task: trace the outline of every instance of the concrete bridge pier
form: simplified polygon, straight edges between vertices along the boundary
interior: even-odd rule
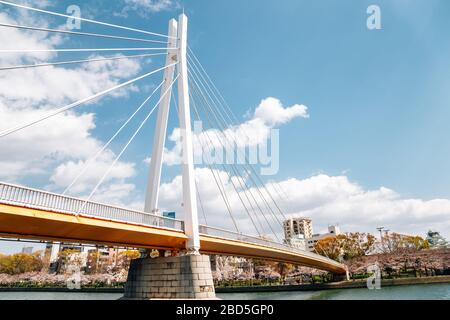
[[[126,285],[124,299],[148,300],[153,299],[213,299],[216,297],[212,275],[210,259],[208,255],[181,255],[183,256],[171,257],[145,258],[133,260],[131,264]]]
[[[344,281],[349,281],[350,279],[350,274],[347,266],[345,267],[346,271],[345,273],[338,274],[334,273],[332,274],[333,278],[333,281],[337,282]]]

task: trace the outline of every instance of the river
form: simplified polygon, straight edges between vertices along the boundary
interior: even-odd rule
[[[217,298],[225,300],[411,300],[450,300],[450,284],[432,284],[428,285],[412,285],[406,286],[386,287],[379,290],[357,289],[338,289],[319,291],[293,292],[247,293],[217,294]],[[123,294],[115,293],[92,293],[70,292],[65,293],[57,292],[0,292],[0,300],[115,300],[121,298]]]

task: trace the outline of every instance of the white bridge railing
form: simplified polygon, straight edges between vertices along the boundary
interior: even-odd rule
[[[122,222],[146,226],[150,226],[181,231],[184,231],[184,222],[180,220],[164,217],[157,215],[104,204],[80,199],[40,190],[0,182],[0,203],[14,205],[36,209],[43,209],[60,213],[98,218],[113,221]],[[260,245],[300,254],[332,263],[338,264],[337,262],[310,252],[295,248],[269,240],[209,226],[200,225],[199,233],[214,237]]]
[[[275,242],[271,240],[258,237],[254,236],[251,236],[210,226],[200,225],[200,233],[206,235],[224,239],[233,240],[252,244],[256,244],[285,251],[296,253],[304,256],[308,256],[316,260],[320,259],[329,263],[333,263],[337,265],[338,263],[335,261],[317,254],[304,250],[296,248],[283,244]]]
[[[131,223],[140,225],[151,226],[180,230],[184,230],[184,221],[164,217],[157,215],[99,203],[61,195],[44,191],[0,182],[0,203],[4,203],[37,209],[47,209],[51,211],[68,214],[93,217],[113,221]]]

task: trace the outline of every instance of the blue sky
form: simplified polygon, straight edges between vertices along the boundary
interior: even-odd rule
[[[167,34],[167,20],[178,16],[183,7],[189,18],[189,43],[242,122],[247,121],[264,98],[275,97],[286,107],[300,104],[308,106],[309,119],[294,119],[280,126],[280,172],[274,179],[285,185],[294,199],[288,206],[293,212],[312,216],[319,232],[331,223],[341,223],[346,231],[357,229],[374,232],[380,219],[358,219],[363,211],[368,215],[393,216],[400,210],[399,217],[384,220],[392,230],[424,234],[429,228],[437,228],[450,237],[449,171],[450,143],[448,132],[450,77],[449,2],[444,0],[349,1],[250,0],[242,1],[141,1],[141,7],[132,0],[114,1],[48,1],[47,9],[63,13],[70,4],[79,4],[85,17]],[[156,76],[142,82],[139,90],[118,98],[107,98],[77,110],[77,115],[95,112],[95,129],[86,130],[97,140],[105,142],[162,78]],[[154,118],[130,147],[121,161],[134,164],[135,174],[121,177],[120,183],[134,185],[133,191],[126,194],[124,203],[142,203],[148,165],[142,161],[150,155]],[[62,41],[57,47],[113,47],[130,46],[130,42],[76,38]],[[3,174],[0,178],[40,188],[62,189],[48,183],[52,173],[21,176]],[[29,23],[45,19],[49,26],[56,27],[65,23],[64,19],[34,13],[31,17],[19,17],[16,8],[6,12],[1,5],[2,12],[15,19]],[[366,8],[375,3],[381,8],[382,30],[368,30]],[[82,22],[82,31],[141,37],[145,35],[92,25]],[[176,167],[166,166],[163,180],[169,190],[179,172]],[[162,59],[154,58],[151,63],[141,62],[137,75],[162,65]],[[128,129],[112,146],[112,151],[117,154],[132,132]],[[50,59],[61,60],[87,56],[64,54]],[[168,133],[177,125],[177,118],[172,113]],[[366,197],[366,205],[354,204],[358,196]],[[60,162],[81,160],[66,154]],[[2,100],[6,106],[11,98],[5,92]],[[172,197],[161,200],[168,206]],[[338,190],[348,190],[343,196]]]
[[[192,33],[207,26],[207,31],[191,40],[235,108],[242,111],[257,104],[260,97],[269,95],[279,97],[286,104],[301,102],[310,107],[311,118],[307,121],[291,123],[282,129],[283,154],[281,176],[307,176],[317,172],[324,172],[335,175],[345,171],[348,176],[369,187],[385,185],[412,196],[423,197],[449,197],[448,143],[446,117],[448,110],[448,29],[448,1],[394,1],[378,1],[382,11],[382,31],[369,31],[366,27],[366,7],[374,1],[277,1],[211,2],[202,1],[202,9],[192,8]],[[215,23],[217,16],[214,11],[222,14],[224,18]],[[299,139],[288,139],[295,134]]]

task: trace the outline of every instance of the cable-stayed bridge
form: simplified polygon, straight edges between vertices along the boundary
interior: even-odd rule
[[[84,242],[120,246],[161,249],[183,251],[186,245],[187,238],[184,232],[184,221],[147,213],[89,201],[81,213],[79,207],[84,205],[84,200],[60,195],[10,184],[0,183],[0,214],[1,236],[13,238],[22,238],[41,239],[70,242]],[[231,255],[265,259],[315,267],[337,273],[343,272],[342,265],[325,257],[262,238],[204,225],[199,225],[201,253]]]
[[[347,272],[345,266],[323,256],[288,246],[281,241],[280,235],[286,215],[277,200],[287,197],[280,186],[275,184],[270,189],[246,156],[237,146],[241,139],[249,139],[245,132],[243,137],[227,134],[226,130],[237,123],[237,118],[198,58],[187,44],[188,19],[183,13],[178,20],[170,20],[168,35],[79,17],[74,19],[114,29],[121,29],[141,36],[120,36],[107,33],[91,33],[60,29],[54,29],[0,22],[0,32],[11,29],[60,34],[76,37],[100,38],[140,44],[145,43],[145,47],[85,48],[19,49],[0,49],[0,54],[30,54],[38,52],[65,53],[110,52],[141,52],[138,54],[44,62],[40,61],[33,64],[0,66],[0,73],[15,70],[38,69],[44,72],[47,67],[87,64],[124,59],[139,59],[158,56],[165,57],[165,65],[134,78],[74,102],[46,112],[38,117],[9,128],[0,128],[0,139],[6,139],[37,124],[113,93],[156,75],[163,73],[163,79],[114,134],[87,162],[74,179],[61,194],[53,193],[7,183],[0,183],[0,236],[4,237],[89,243],[170,250],[192,260],[200,254],[220,254],[265,259],[313,267],[339,274]],[[144,210],[138,211],[96,202],[92,199],[132,143],[156,112],[156,123]],[[247,160],[242,165],[205,163],[213,178],[210,188],[217,188],[228,216],[222,219],[230,219],[235,230],[228,230],[208,224],[208,217],[215,213],[205,211],[195,175],[192,124],[193,120],[202,121],[209,129],[197,140],[203,150],[212,150],[216,144]],[[171,106],[175,108],[181,133],[182,161],[183,220],[162,217],[159,205],[160,188],[164,152]],[[68,195],[93,162],[104,153],[137,115],[144,113],[144,118],[87,197],[73,197]],[[64,14],[20,5],[0,0],[1,5],[64,18],[75,18]],[[237,210],[246,213],[248,224],[254,229],[255,235],[244,234],[236,215]],[[132,267],[129,296],[136,296],[134,284],[143,281]],[[225,172],[231,188],[227,188],[220,172]],[[199,224],[199,212],[206,224]],[[238,201],[230,201],[231,197],[237,197]]]

